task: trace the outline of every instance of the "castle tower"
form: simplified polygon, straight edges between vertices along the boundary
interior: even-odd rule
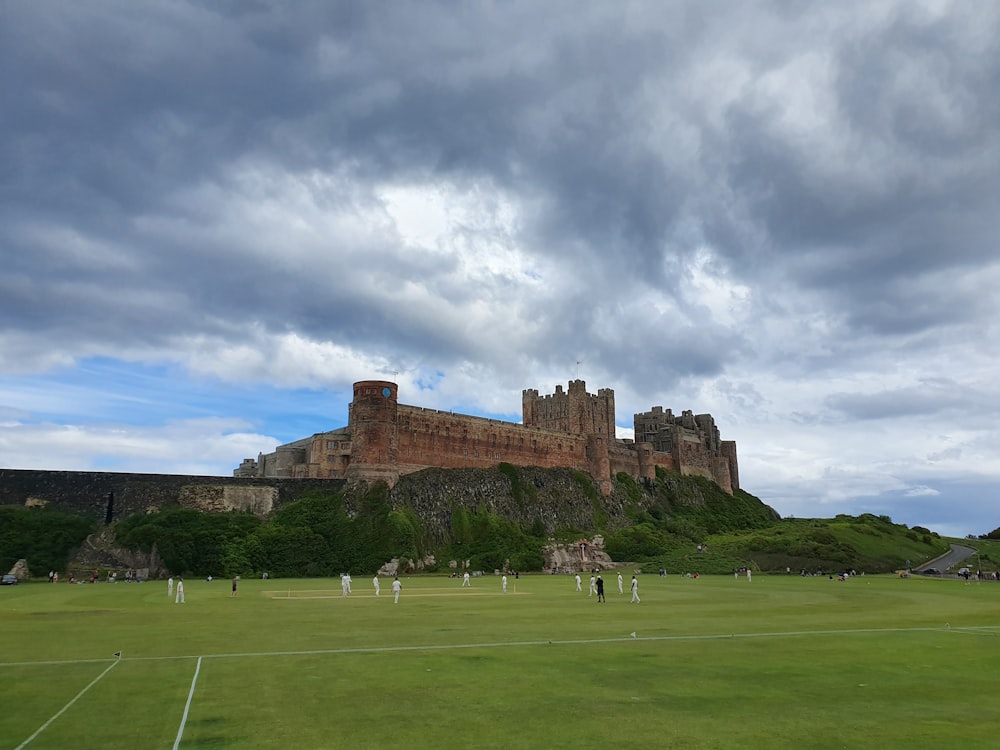
[[[587,393],[585,381],[577,379],[568,383],[568,392],[564,391],[561,385],[557,385],[554,393],[540,397],[536,389],[527,389],[522,392],[522,419],[523,425],[578,435],[603,435],[606,444],[615,439],[615,402],[613,389],[600,389],[596,395]]]
[[[729,474],[732,489],[736,490],[740,488],[739,479],[738,465],[736,441],[728,440],[726,441],[721,441],[720,452],[728,464]]]
[[[347,473],[347,479],[372,482],[380,480],[387,481],[391,487],[398,478],[398,433],[397,429],[398,395],[397,384],[386,381],[359,381],[354,384],[354,398],[349,408],[349,426],[351,434],[351,458]]]

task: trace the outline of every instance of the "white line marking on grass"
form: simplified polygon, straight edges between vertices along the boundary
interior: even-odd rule
[[[607,638],[494,642],[373,647],[362,647],[289,651],[217,653],[219,654],[129,657],[128,661],[152,661],[194,659],[212,659],[287,656],[300,656],[421,651],[554,645],[573,645],[615,643],[633,643],[667,641],[675,642],[767,638],[777,639],[791,637],[865,635],[949,632],[961,631],[966,633],[997,636],[1000,626],[980,626],[948,630],[942,627],[879,628],[833,630],[780,631],[774,632],[700,634],[649,636],[634,638],[630,636]],[[32,666],[56,663],[61,664],[87,663],[94,660],[81,661],[0,663],[0,667],[9,666]]]
[[[198,657],[195,672],[192,681],[189,693],[183,713],[181,722],[175,742],[173,746],[173,750],[177,750],[180,744],[188,716],[197,681],[199,674],[202,661],[202,657]]]
[[[117,665],[119,660],[116,659],[111,665],[82,690],[59,711],[47,721],[27,739],[14,750],[21,750],[25,747],[75,703],[80,698],[112,669]]]
[[[997,636],[997,632],[990,632],[984,628],[950,628],[948,632],[962,633],[967,634]]]

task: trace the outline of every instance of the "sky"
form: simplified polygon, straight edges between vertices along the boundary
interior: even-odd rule
[[[575,379],[615,391],[619,437],[632,437],[632,415],[655,406],[713,414],[723,439],[737,441],[741,486],[787,517],[872,513],[949,535],[983,534],[1000,527],[1000,330],[1000,4],[926,1],[756,2],[339,2],[48,0],[0,3],[0,467],[221,475],[276,445],[346,425],[353,381],[396,380],[401,403],[519,421],[522,388],[549,393]]]

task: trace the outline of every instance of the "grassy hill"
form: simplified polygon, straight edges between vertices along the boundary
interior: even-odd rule
[[[507,562],[518,571],[542,569],[542,547],[551,542],[603,535],[607,553],[617,562],[672,573],[729,573],[744,566],[758,572],[887,572],[924,563],[946,551],[950,542],[929,529],[893,523],[889,517],[867,514],[826,519],[783,519],[760,499],[740,489],[729,495],[708,479],[658,471],[655,481],[638,481],[626,474],[616,476],[610,497],[602,497],[589,477],[579,472],[501,466],[493,470],[431,470],[407,476],[391,489],[384,484],[352,487],[342,492],[318,493],[313,490],[264,518],[238,513],[219,514],[176,508],[130,517],[113,528],[119,547],[149,553],[156,548],[168,571],[186,576],[271,574],[292,577],[368,573],[387,560],[419,561],[424,570],[446,569],[448,560],[470,560],[473,569],[492,570]],[[8,512],[25,523],[5,524],[0,537],[0,564],[26,556],[32,569],[58,568],[86,531],[67,534],[60,514],[19,509]],[[976,566],[992,572],[1000,561],[1000,540],[962,540],[982,550]]]

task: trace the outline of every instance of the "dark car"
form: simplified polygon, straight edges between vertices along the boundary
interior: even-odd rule
[[[922,574],[936,575],[940,573],[939,569],[933,568],[927,568],[918,572],[924,573]]]
[[[0,585],[17,585],[19,582],[16,576],[12,574],[3,574],[2,579],[0,581]]]

